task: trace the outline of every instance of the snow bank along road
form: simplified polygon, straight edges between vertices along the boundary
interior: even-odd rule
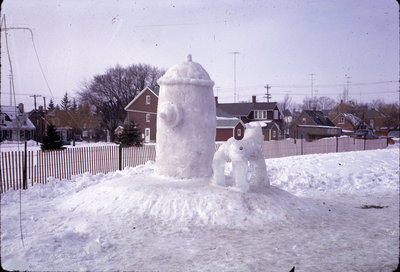
[[[9,270],[64,271],[113,271],[117,270],[134,271],[289,271],[294,265],[297,271],[393,271],[397,266],[399,251],[399,151],[398,146],[390,149],[329,154],[308,155],[266,160],[271,189],[251,187],[250,193],[243,194],[230,188],[222,188],[210,185],[209,180],[175,181],[154,176],[153,163],[108,174],[90,175],[86,174],[62,181],[53,180],[48,185],[36,185],[28,190],[22,192],[22,229],[24,240],[24,248],[21,241],[19,222],[19,191],[11,191],[1,196],[1,266]],[[230,176],[229,165],[226,172]]]

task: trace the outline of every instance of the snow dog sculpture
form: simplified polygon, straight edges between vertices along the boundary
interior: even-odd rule
[[[232,165],[233,186],[244,192],[249,191],[249,182],[258,186],[269,186],[269,182],[266,176],[266,166],[262,150],[262,145],[264,137],[262,133],[261,126],[257,125],[252,126],[246,125],[245,135],[242,140],[236,140],[232,137],[222,144],[214,156],[213,163],[213,183],[220,186],[226,186],[225,175],[225,163],[231,161]],[[250,167],[250,176],[249,180],[247,179],[248,169]]]
[[[160,86],[157,115],[156,158],[155,173],[162,176],[171,177],[177,179],[188,179],[208,177],[212,177],[212,163],[215,150],[216,122],[216,112],[213,88],[214,83],[204,68],[198,63],[192,61],[192,56],[188,55],[185,62],[175,65],[168,69],[164,75],[158,81]]]

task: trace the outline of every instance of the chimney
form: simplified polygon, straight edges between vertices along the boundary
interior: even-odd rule
[[[313,110],[314,113],[316,111],[316,107],[314,105]]]
[[[215,103],[217,107],[218,104],[218,96],[215,96]]]
[[[23,103],[19,103],[18,108],[20,112],[20,113],[24,113],[24,107]]]
[[[252,98],[252,103],[256,103],[256,96],[253,95]]]
[[[43,111],[43,106],[39,106],[38,111],[41,112]]]
[[[343,99],[341,99],[340,102],[340,104],[343,104]]]

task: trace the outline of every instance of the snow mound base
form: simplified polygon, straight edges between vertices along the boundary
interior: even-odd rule
[[[244,194],[232,188],[227,188],[210,185],[209,179],[204,179],[181,181],[175,181],[160,177],[154,174],[137,174],[127,178],[113,179],[112,183],[108,182],[101,183],[96,186],[86,188],[67,198],[59,208],[63,210],[67,209],[74,213],[81,214],[96,213],[100,216],[108,216],[112,214],[118,214],[124,218],[131,218],[135,217],[150,218],[166,224],[171,224],[183,227],[201,226],[206,227],[249,228],[263,228],[266,224],[295,221],[308,216],[317,216],[319,212],[304,199],[299,198],[276,187],[250,187],[250,191]]]

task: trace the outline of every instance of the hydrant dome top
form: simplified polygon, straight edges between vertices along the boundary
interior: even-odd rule
[[[203,86],[212,87],[214,84],[209,75],[203,67],[198,63],[192,61],[192,56],[189,54],[187,57],[185,62],[175,65],[168,69],[164,75],[158,80],[158,85],[166,85],[185,84]]]

